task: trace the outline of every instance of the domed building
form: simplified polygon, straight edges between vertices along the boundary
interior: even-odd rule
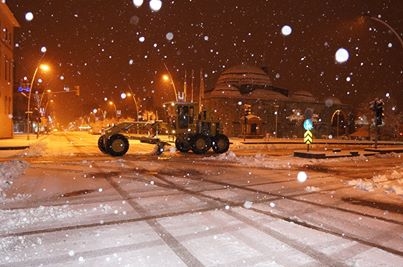
[[[230,136],[244,136],[249,138],[269,136],[284,137],[302,137],[304,130],[302,125],[305,118],[311,118],[315,125],[314,132],[315,136],[329,135],[335,133],[345,133],[347,114],[351,113],[351,108],[342,104],[336,97],[331,97],[324,101],[320,101],[314,97],[312,93],[307,90],[291,92],[287,89],[277,87],[273,85],[271,77],[261,68],[245,64],[241,64],[230,68],[222,72],[217,81],[214,88],[205,92],[203,99],[203,106],[214,111],[216,115],[220,120],[225,133]],[[338,122],[333,121],[335,112],[344,116],[337,116]],[[334,129],[335,125],[340,129]]]
[[[284,89],[274,88],[272,85],[271,79],[263,69],[253,66],[243,64],[241,65],[235,66],[228,69],[223,72],[218,79],[214,89],[208,93],[209,97],[216,98],[247,98],[251,99],[255,98],[268,99],[288,99],[288,90]]]

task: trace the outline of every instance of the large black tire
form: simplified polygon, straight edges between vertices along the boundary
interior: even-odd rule
[[[191,138],[191,147],[192,151],[196,154],[205,154],[211,147],[211,142],[212,144],[210,137],[201,134],[197,134]]]
[[[226,136],[222,134],[217,134],[213,139],[212,144],[212,148],[215,153],[223,153],[227,152],[230,146],[230,142],[227,136]]]
[[[176,149],[180,151],[181,152],[188,152],[191,148],[190,141],[189,143],[188,137],[182,136],[178,136],[175,141],[175,143]]]
[[[129,147],[129,142],[127,138],[123,135],[119,134],[114,134],[109,137],[106,143],[106,152],[112,156],[123,156],[128,151]]]
[[[105,146],[105,135],[101,135],[98,139],[98,147],[101,152],[105,154],[107,153]]]

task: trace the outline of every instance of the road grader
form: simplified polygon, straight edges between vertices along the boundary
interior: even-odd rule
[[[146,127],[153,132],[156,136],[148,137],[142,137],[139,141],[156,144],[157,148],[156,154],[161,154],[164,150],[165,146],[170,145],[169,142],[163,141],[158,137],[159,129],[164,129],[168,135],[174,141],[176,149],[181,152],[187,152],[192,151],[196,154],[205,154],[210,148],[216,153],[224,153],[228,151],[230,144],[228,137],[222,132],[219,121],[213,119],[210,112],[206,110],[199,111],[198,104],[191,102],[168,102],[163,105],[166,115],[167,121],[162,121],[144,122],[140,121],[128,122],[122,122],[106,129],[102,135],[98,138],[98,146],[101,152],[114,156],[124,156],[129,149],[129,138],[127,133],[131,128]]]

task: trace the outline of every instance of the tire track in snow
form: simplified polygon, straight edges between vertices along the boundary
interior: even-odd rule
[[[332,209],[351,214],[355,214],[375,220],[383,220],[386,222],[399,225],[403,225],[401,222],[388,219],[375,217],[371,215],[347,209],[300,199],[296,198],[303,195],[311,194],[310,193],[306,193],[290,196],[282,194],[276,194],[262,190],[257,190],[249,187],[251,186],[241,186],[225,182],[214,181],[214,180],[204,178],[203,176],[195,177],[196,175],[186,176],[187,179],[201,182],[205,182],[222,186],[228,186],[231,188],[235,188],[252,192],[274,196],[277,200],[281,199],[285,199],[318,207],[326,209]],[[253,210],[262,214],[296,224],[314,230],[329,234],[362,244],[369,247],[374,247],[398,256],[403,256],[403,251],[362,239],[362,238],[334,230],[324,228],[298,219],[294,219],[287,216],[277,215],[256,209]],[[235,202],[227,199],[208,196],[202,192],[190,190],[177,185],[169,180],[170,179],[158,174],[153,175],[162,181],[166,184],[170,184],[174,188],[192,196],[200,198],[205,201],[206,198],[236,207],[242,207],[245,201],[239,202]],[[324,260],[323,264],[329,264],[329,260],[326,255],[322,255],[321,253],[316,254],[311,250],[312,256],[318,257],[319,261]],[[294,241],[290,244],[288,244],[288,240],[279,240],[281,241],[289,245],[304,248],[304,246],[295,245]],[[249,221],[252,223],[251,227],[258,226],[253,221]],[[339,262],[334,262],[334,266],[338,266]],[[350,187],[349,186],[341,187],[341,189]],[[263,200],[262,202],[267,202],[267,200]],[[186,170],[182,173],[187,173]],[[158,185],[160,184],[156,183],[154,184]]]
[[[195,177],[196,176],[186,177],[186,179],[192,179],[200,182],[211,183],[222,186],[224,185],[246,191],[270,195],[276,199],[280,199],[285,198],[289,200],[324,208],[332,209],[369,217],[370,215],[364,214],[359,212],[337,207],[322,204],[296,198],[307,193],[297,194],[291,196],[282,194],[275,194],[261,190],[260,191],[249,187],[254,185],[241,186],[224,182],[215,181],[211,179],[205,179],[203,176]],[[389,252],[402,257],[402,252],[386,247],[381,246],[355,237],[339,233],[335,231],[330,231],[321,227],[297,220],[292,219],[288,217],[279,215],[274,215],[258,209],[254,209],[255,212],[259,212],[265,215],[277,218],[286,221],[298,224],[305,227],[337,236],[357,242],[364,245],[378,248]],[[164,187],[167,189],[175,189],[183,192],[183,193],[197,197],[202,197],[203,200],[210,199],[212,204],[216,203],[220,204],[224,203],[228,203],[232,206],[236,206],[241,207],[244,202],[236,202],[221,198],[216,198],[203,194],[204,192],[193,191],[178,185],[168,179],[163,175],[158,174],[154,176],[162,181],[162,183],[155,182],[156,186]],[[161,218],[179,215],[184,215],[200,211],[198,210],[192,210],[178,213],[165,214],[162,216],[144,216],[140,218],[129,220],[123,220],[110,222],[110,224],[117,224],[148,220],[152,221]],[[58,230],[62,231],[66,229],[78,229],[88,227],[96,227],[101,225],[99,224],[88,224],[86,225],[78,225],[70,228],[66,227],[58,229]],[[213,165],[212,161],[207,162],[212,168],[216,167],[228,167],[228,165],[222,164]],[[313,256],[321,258],[323,256],[321,253],[317,254],[314,250],[310,252]],[[393,223],[401,224],[400,222],[386,219],[384,218],[374,218],[379,220],[381,219]],[[204,209],[204,211],[214,210],[218,208],[215,205],[215,207]],[[124,191],[122,197],[126,195],[127,199],[130,199],[128,192]],[[175,245],[175,240],[168,239],[168,241]],[[160,229],[158,227],[158,231],[166,231],[164,228]],[[291,244],[299,248],[300,244]],[[183,165],[184,160],[182,157],[180,160]],[[184,251],[178,250],[184,255],[186,255]],[[253,222],[251,227],[261,227],[258,225],[253,226]],[[127,173],[133,172],[134,171],[129,169]],[[145,157],[144,160],[149,160],[149,157]],[[245,166],[240,166],[244,168],[252,168]],[[186,176],[181,176],[177,175],[182,179]],[[187,172],[185,169],[182,174]],[[100,168],[100,174],[103,169]],[[125,170],[122,174],[126,174]],[[119,183],[115,185],[119,187]],[[244,218],[237,218],[240,219],[244,220]],[[41,234],[47,231],[40,232]],[[32,232],[33,233],[39,233],[39,232]],[[108,179],[114,179],[109,177]],[[55,229],[49,231],[55,231]]]
[[[201,266],[205,266],[185,247],[155,219],[148,219],[144,221],[158,234],[158,235],[167,245],[186,265],[194,267]],[[110,184],[122,197],[132,208],[142,216],[147,216],[147,212],[142,206],[135,202],[125,190],[123,190],[121,186],[110,178],[106,176],[106,179]]]

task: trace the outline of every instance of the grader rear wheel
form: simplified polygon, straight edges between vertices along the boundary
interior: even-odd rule
[[[127,152],[129,148],[129,144],[128,140],[124,135],[118,134],[114,134],[109,137],[106,143],[106,152],[112,156],[122,156]]]
[[[213,138],[212,147],[213,151],[216,153],[224,153],[228,151],[230,144],[229,140],[227,136],[222,134],[219,134]]]
[[[194,153],[199,154],[205,154],[211,147],[211,140],[208,136],[200,134],[196,134],[196,135],[192,137],[191,142],[191,148]]]

